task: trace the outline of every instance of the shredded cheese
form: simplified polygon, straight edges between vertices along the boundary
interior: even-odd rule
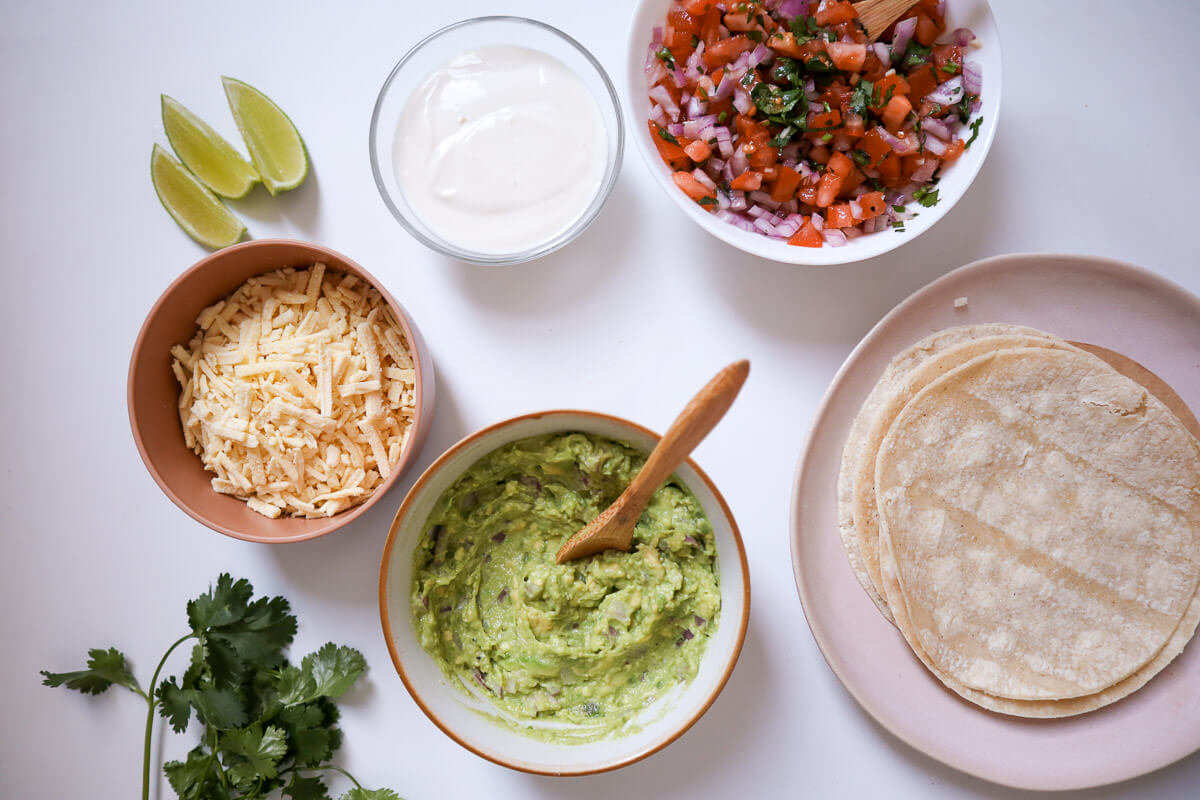
[[[198,331],[187,346],[172,346],[172,372],[181,386],[179,412],[185,440],[212,474],[213,490],[244,499],[250,509],[273,519],[282,514],[327,517],[365,501],[389,475],[402,452],[414,414],[415,370],[402,330],[377,291],[350,274],[331,273],[320,262],[311,268],[282,270],[250,279],[229,297],[203,310],[197,318]]]

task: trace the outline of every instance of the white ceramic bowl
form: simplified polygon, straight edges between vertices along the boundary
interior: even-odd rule
[[[496,265],[516,264],[538,258],[563,247],[583,232],[600,213],[616,181],[623,160],[624,134],[617,93],[603,67],[583,45],[565,33],[540,21],[514,16],[490,16],[464,20],[442,28],[420,41],[401,58],[383,83],[373,111],[369,134],[369,152],[374,179],[383,201],[400,225],[427,247],[465,262]],[[394,148],[397,127],[410,95],[430,74],[464,52],[492,45],[515,45],[541,51],[561,61],[576,74],[593,98],[604,122],[606,149],[605,171],[596,193],[587,208],[565,231],[527,250],[501,253],[483,253],[461,247],[436,233],[416,214],[406,199],[396,178]]]
[[[683,194],[673,183],[670,169],[661,159],[647,129],[650,106],[644,70],[645,61],[654,26],[663,26],[672,0],[638,0],[631,20],[626,57],[627,72],[624,95],[627,119],[631,127],[631,138],[654,178],[675,205],[704,230],[721,240],[748,253],[781,262],[818,266],[852,263],[886,253],[919,236],[945,215],[968,189],[986,158],[994,137],[999,113],[1002,88],[1000,40],[994,17],[986,0],[947,0],[947,32],[965,26],[975,33],[981,46],[968,48],[969,58],[981,66],[983,75],[982,116],[979,137],[938,183],[939,202],[931,208],[918,207],[919,216],[906,222],[904,233],[888,230],[861,236],[840,247],[811,248],[789,245],[784,241],[741,230],[719,219]]]
[[[554,744],[531,738],[497,723],[472,708],[465,693],[452,686],[434,661],[422,648],[411,618],[409,601],[414,551],[436,499],[479,458],[503,445],[529,436],[566,431],[579,431],[621,440],[649,452],[660,436],[624,419],[586,411],[546,411],[506,420],[479,431],[450,448],[415,483],[393,520],[382,558],[379,591],[382,626],[392,660],[414,700],[439,728],[462,746],[491,761],[524,772],[552,775],[582,775],[614,769],[642,759],[674,741],[708,709],[724,686],[739,656],[749,619],[750,585],[745,551],[733,515],[710,479],[690,460],[675,472],[699,500],[713,527],[717,549],[722,607],[717,631],[709,641],[697,674],[671,706],[638,732],[624,737],[580,744]]]

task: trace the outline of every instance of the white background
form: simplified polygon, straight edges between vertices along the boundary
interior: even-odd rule
[[[144,706],[126,691],[95,698],[39,687],[38,668],[78,669],[88,647],[120,646],[144,682],[168,643],[185,631],[184,604],[224,570],[250,578],[258,591],[287,595],[300,619],[296,654],[331,640],[361,648],[373,670],[345,700],[342,764],[369,786],[391,786],[407,798],[524,798],[854,796],[962,797],[1015,795],[940,766],[884,733],[859,709],[824,663],[806,627],[788,560],[788,508],[793,471],[817,403],[841,361],[878,318],[910,292],[959,264],[1008,251],[1065,251],[1101,254],[1144,265],[1200,293],[1196,240],[1199,6],[1189,2],[994,2],[1006,60],[1004,114],[990,157],[968,194],[930,233],[889,255],[854,266],[813,270],[755,260],[703,234],[663,198],[632,148],[607,209],[583,237],[549,258],[515,268],[487,269],[451,262],[417,245],[389,216],[373,187],[367,154],[367,127],[376,92],[395,61],[422,36],[451,21],[487,13],[521,13],[560,27],[591,49],[622,87],[628,0],[601,3],[537,0],[378,3],[20,4],[7,0],[0,11],[0,271],[0,406],[3,434],[0,491],[0,709],[0,798],[130,798],[138,793]],[[740,662],[721,698],[692,730],[662,753],[615,773],[580,779],[535,778],[484,762],[444,737],[418,710],[392,669],[380,631],[376,599],[378,560],[391,516],[417,474],[451,443],[487,423],[544,407],[584,407],[621,415],[662,431],[686,399],[721,365],[750,356],[753,374],[736,406],[695,457],[726,495],[747,540],[754,596],[750,629]],[[128,354],[145,312],[170,281],[204,253],[161,210],[148,178],[151,144],[166,144],[159,120],[159,92],[169,93],[237,142],[218,77],[239,76],[270,94],[297,122],[313,158],[313,171],[301,189],[273,200],[261,189],[233,205],[255,237],[288,236],[326,244],[367,266],[406,305],[433,348],[439,393],[432,433],[412,472],[370,512],[334,536],[269,548],[216,535],[184,515],[158,490],[139,460],[126,422],[125,385]],[[1200,755],[1145,778],[1083,796],[1186,797],[1200,785]],[[158,735],[169,758],[185,752],[187,740]]]

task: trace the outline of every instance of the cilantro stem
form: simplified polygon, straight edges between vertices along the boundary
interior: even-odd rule
[[[160,674],[168,658],[177,647],[184,642],[197,636],[194,632],[181,637],[170,646],[158,664],[153,674],[148,693],[143,693],[148,705],[148,712],[144,740],[144,751],[142,785],[142,800],[149,800],[150,761],[154,715],[158,702],[155,698],[156,691]]]
[[[329,766],[320,767],[320,769],[326,769],[335,771],[345,776],[359,789],[363,789],[362,785],[349,773],[345,770],[339,767],[332,765],[327,765]]]

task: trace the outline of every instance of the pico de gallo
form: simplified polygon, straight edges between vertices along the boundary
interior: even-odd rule
[[[904,221],[937,202],[940,174],[961,156],[980,133],[981,69],[963,55],[975,36],[961,27],[939,43],[946,30],[944,0],[920,0],[872,44],[850,0],[680,0],[671,4],[664,27],[655,27],[646,66],[651,106],[649,133],[679,189],[704,208],[737,227],[808,247],[841,246],[850,238],[887,229],[904,231]]]

